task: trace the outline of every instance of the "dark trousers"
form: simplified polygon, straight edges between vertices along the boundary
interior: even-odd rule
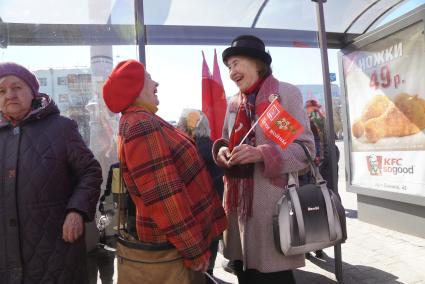
[[[281,271],[268,273],[262,273],[257,270],[253,269],[248,269],[243,272],[243,265],[242,261],[236,260],[234,263],[235,270],[238,280],[238,284],[295,284],[296,282],[292,270]]]
[[[210,259],[210,263],[209,267],[207,271],[210,275],[213,275],[213,270],[214,268],[217,255],[218,247],[219,243],[219,239],[218,239],[216,240],[215,240],[211,243],[210,248],[211,254]]]
[[[210,264],[208,269],[207,272],[210,276],[213,276],[213,270],[215,265],[215,261],[217,256],[217,253],[219,241],[218,239],[212,242],[210,246],[211,255],[210,260]],[[206,284],[214,284],[214,282],[208,277],[206,277]]]
[[[97,248],[89,252],[87,256],[87,268],[89,276],[89,284],[97,284],[97,273],[99,270],[99,276],[103,284],[112,284],[113,282],[114,268],[114,264],[115,252],[106,250],[102,247],[97,247]]]

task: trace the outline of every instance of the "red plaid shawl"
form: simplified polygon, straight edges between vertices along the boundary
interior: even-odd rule
[[[134,106],[127,109],[121,117],[119,135],[123,144],[123,153],[119,160],[123,162],[123,175],[125,183],[137,208],[136,226],[139,238],[142,242],[160,243],[169,242],[173,244],[182,255],[187,266],[191,267],[207,260],[210,255],[209,248],[211,241],[222,233],[228,225],[222,205],[217,194],[213,188],[212,181],[203,161],[199,156],[194,142],[184,134],[159,117],[146,111],[143,107]]]

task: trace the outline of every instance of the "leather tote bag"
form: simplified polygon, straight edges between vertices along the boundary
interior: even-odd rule
[[[285,193],[278,201],[275,207],[275,212],[273,218],[273,230],[275,243],[278,251],[286,255],[294,255],[301,254],[333,246],[345,242],[347,237],[346,226],[345,211],[337,194],[327,188],[326,183],[320,174],[318,168],[313,162],[308,150],[302,142],[296,140],[294,142],[300,145],[303,149],[309,160],[314,178],[315,183],[298,187],[298,177],[296,173],[289,173],[288,189]]]

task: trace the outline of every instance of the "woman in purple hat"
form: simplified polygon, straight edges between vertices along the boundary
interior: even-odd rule
[[[5,284],[56,283],[71,284],[87,283],[86,266],[86,248],[83,234],[84,222],[93,219],[102,181],[101,169],[90,150],[86,147],[74,121],[61,116],[57,107],[47,95],[39,93],[39,84],[34,74],[21,65],[6,62],[0,64],[0,188],[0,283]]]
[[[273,238],[272,219],[276,202],[284,194],[289,172],[294,172],[304,176],[308,171],[308,162],[302,148],[296,144],[291,144],[284,150],[265,136],[258,124],[239,147],[239,145],[252,126],[276,96],[283,108],[304,126],[305,130],[297,139],[302,141],[314,154],[314,142],[307,115],[303,107],[302,97],[298,89],[292,85],[273,78],[271,66],[272,58],[266,50],[262,40],[252,35],[243,35],[234,39],[230,47],[222,53],[224,63],[229,69],[229,75],[239,88],[239,93],[232,98],[228,106],[223,132],[223,138],[216,141],[213,148],[213,152],[217,164],[225,169],[225,184],[224,203],[229,222],[228,228],[224,234],[224,256],[233,261],[239,283],[296,283],[291,269],[305,265],[304,255],[285,256],[276,249]]]

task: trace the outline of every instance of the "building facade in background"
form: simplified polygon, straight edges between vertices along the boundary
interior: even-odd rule
[[[78,123],[79,131],[87,145],[90,145],[90,127],[89,123],[90,119],[90,115],[86,107],[89,102],[93,97],[92,77],[90,68],[57,69],[50,68],[46,70],[36,70],[34,71],[40,83],[40,92],[48,94],[55,102],[58,106],[61,112],[61,114],[71,118]]]

